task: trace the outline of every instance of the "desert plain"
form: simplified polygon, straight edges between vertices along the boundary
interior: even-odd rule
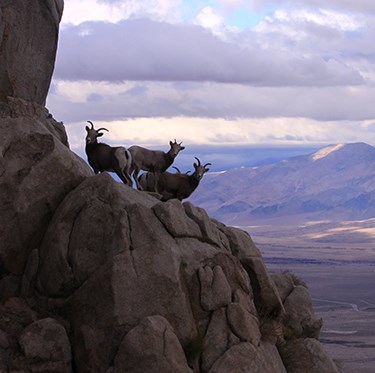
[[[295,220],[258,222],[242,228],[249,232],[260,250],[270,271],[291,271],[306,283],[311,295],[317,317],[324,319],[320,337],[325,349],[335,361],[343,373],[375,373],[375,219],[337,222],[318,221],[303,223],[296,218]]]

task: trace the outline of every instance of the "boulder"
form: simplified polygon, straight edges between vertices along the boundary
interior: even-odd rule
[[[183,206],[178,199],[173,199],[166,202],[158,203],[152,208],[159,219],[164,225],[170,234],[175,238],[192,237],[199,239],[202,237],[201,231],[199,225],[192,219],[187,215],[185,210]]]
[[[172,373],[192,373],[192,369],[188,366],[184,352],[177,337],[168,321],[164,318],[160,316],[151,316],[145,318],[135,327],[128,332],[121,342],[118,352],[115,359],[114,372],[133,373],[157,372]]]
[[[283,311],[283,305],[276,287],[268,272],[260,252],[247,232],[233,227],[228,227],[219,222],[215,221],[215,223],[220,230],[225,234],[229,242],[229,246],[232,253],[240,260],[241,264],[246,271],[250,279],[254,298],[254,302],[258,311],[262,315],[277,314]]]
[[[290,272],[277,272],[279,273],[275,273],[271,274],[271,277],[274,282],[276,286],[282,302],[284,302],[286,299],[291,293],[295,287],[296,285],[294,281],[293,276]]]
[[[339,370],[333,361],[327,354],[320,343],[316,339],[306,338],[302,338],[284,342],[278,348],[283,362],[288,373],[339,373]]]
[[[199,278],[201,286],[201,302],[202,308],[208,311],[213,311],[224,306],[228,305],[231,301],[232,291],[231,293],[231,288],[221,267],[216,265],[213,269],[209,266],[199,268]]]
[[[240,303],[230,303],[227,308],[227,316],[228,322],[234,334],[242,341],[251,342],[255,347],[259,346],[261,338],[261,334],[259,328],[259,320],[245,309]]]
[[[241,373],[245,372],[252,373],[285,373],[287,372],[284,367],[279,355],[275,347],[268,345],[262,345],[258,348],[254,347],[251,343],[242,342],[231,347],[219,358],[208,372],[209,373],[225,373],[229,372],[234,373]]]
[[[64,327],[55,320],[51,318],[45,318],[37,321],[25,328],[19,338],[19,344],[26,358],[28,365],[32,372],[49,373],[68,373],[72,372],[72,364],[70,343]]]
[[[205,372],[209,371],[213,364],[224,354],[228,347],[229,341],[231,336],[231,332],[227,322],[226,311],[224,307],[213,312],[207,330],[206,334],[204,338],[204,344],[202,354],[202,370]]]
[[[59,25],[63,10],[64,0],[56,0],[34,1],[31,7],[29,0],[5,0],[0,3],[0,101],[5,102],[8,96],[15,97],[39,104],[44,105],[50,84],[51,79],[54,68],[57,46]]]
[[[286,299],[284,303],[285,310],[284,327],[284,336],[289,339],[294,338],[307,337],[319,339],[320,330],[323,324],[322,319],[316,319],[314,313],[313,306],[309,292],[304,286],[298,285],[293,290],[289,296]]]
[[[66,147],[43,125],[42,121],[31,117],[0,119],[0,127],[2,134],[0,141],[0,205],[0,234],[2,241],[0,248],[0,261],[4,272],[19,275],[23,273],[28,256],[31,251],[38,247],[55,210],[65,196],[86,178],[92,175],[92,171],[85,162]]]

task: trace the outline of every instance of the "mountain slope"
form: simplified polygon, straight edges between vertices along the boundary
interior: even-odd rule
[[[311,218],[340,219],[344,218],[357,219],[367,218],[375,216],[375,148],[365,143],[336,144],[325,148],[313,154],[295,157],[267,166],[247,168],[239,168],[216,174],[214,173],[206,175],[196,194],[191,198],[192,202],[203,207],[213,216],[232,223],[246,223],[248,219],[305,214]]]

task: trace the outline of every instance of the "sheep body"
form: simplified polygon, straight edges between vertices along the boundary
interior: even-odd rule
[[[164,172],[160,174],[157,187],[161,196],[161,200],[164,201],[175,198],[182,200],[189,197],[195,190],[198,186],[205,172],[209,170],[206,166],[211,164],[207,163],[203,167],[197,157],[198,164],[194,163],[195,172],[191,175],[179,173],[172,174],[168,172]],[[148,191],[153,191],[152,187],[154,183],[154,174],[150,172],[140,175],[139,181],[144,189]]]
[[[104,143],[99,143],[96,139],[104,134],[98,131],[106,130],[104,127],[97,130],[94,129],[92,122],[88,121],[91,125],[91,129],[86,126],[87,133],[85,151],[90,165],[96,174],[104,171],[115,172],[125,185],[126,184],[132,187],[132,181],[130,176],[131,160],[131,154],[126,148],[121,146],[117,147],[112,147]]]
[[[131,154],[132,159],[132,163],[131,172],[132,173],[138,189],[143,190],[142,186],[138,180],[138,175],[140,170],[148,171],[154,173],[153,184],[153,190],[148,191],[157,191],[158,179],[161,173],[167,170],[171,165],[173,163],[179,152],[186,148],[178,144],[175,139],[175,142],[170,141],[170,150],[166,153],[162,151],[156,150],[150,150],[136,145],[132,146],[128,149]]]

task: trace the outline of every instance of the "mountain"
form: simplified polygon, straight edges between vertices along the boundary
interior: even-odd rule
[[[328,146],[312,154],[290,158],[270,165],[258,167],[232,169],[224,172],[207,174],[195,194],[191,199],[192,202],[204,208],[214,217],[230,223],[245,224],[250,220],[289,216],[298,214],[302,214],[310,219],[367,219],[375,216],[375,148],[365,143],[350,143]]]

